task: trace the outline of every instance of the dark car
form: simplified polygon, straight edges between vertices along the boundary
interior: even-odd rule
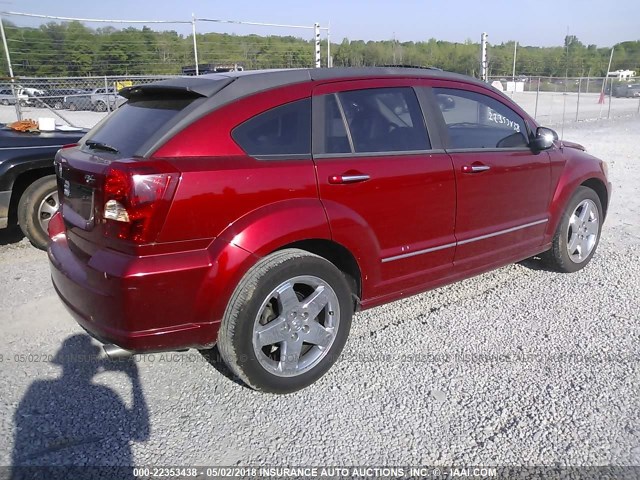
[[[93,110],[93,105],[90,90],[76,90],[75,92],[67,95],[63,97],[63,108],[68,109],[72,111],[83,110]]]
[[[69,96],[71,98],[72,96],[85,94],[84,90],[76,89],[47,89],[41,94],[37,95],[34,102],[36,106],[42,106],[42,104],[55,109],[60,109],[65,108],[65,97]]]
[[[48,240],[47,225],[58,208],[59,202],[53,160],[58,149],[65,145],[76,143],[87,131],[65,132],[57,131],[53,132],[29,133],[16,132],[0,124],[0,198],[0,229],[18,224],[31,243],[40,248],[46,248]]]
[[[623,84],[619,85],[615,85],[613,88],[613,93],[615,97],[625,97],[629,98],[636,97],[640,97],[640,84]]]
[[[541,126],[505,95],[474,78],[435,70],[395,68],[336,69],[238,72],[172,79],[122,90],[129,101],[81,140],[79,146],[61,150],[55,158],[62,209],[49,224],[51,271],[56,290],[76,320],[115,354],[218,346],[222,356],[236,375],[253,388],[282,394],[314,383],[335,362],[346,342],[354,312],[377,306],[536,255],[543,255],[550,266],[565,273],[582,269],[595,253],[611,194],[605,163]]]

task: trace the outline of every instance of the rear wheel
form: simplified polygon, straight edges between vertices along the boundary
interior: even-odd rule
[[[323,258],[295,248],[277,252],[262,259],[247,273],[238,285],[227,307],[218,336],[218,347],[222,357],[233,372],[252,388],[273,393],[289,393],[308,386],[322,376],[338,358],[346,342],[350,328],[353,309],[349,286],[343,273]]]
[[[59,110],[63,108],[63,103],[60,101],[55,101],[53,107],[55,108],[53,109]]]
[[[78,109],[77,105],[74,103],[70,103],[68,108],[69,108],[70,111],[77,111]]]
[[[18,220],[20,227],[24,234],[36,248],[46,249],[48,242],[48,225],[50,220],[59,208],[59,202],[56,182],[56,178],[53,174],[39,179],[30,185],[24,192],[20,199],[18,206]]]
[[[4,106],[8,106],[9,105],[9,101],[6,99],[2,99],[0,103]]]
[[[553,268],[561,272],[574,272],[583,268],[588,264],[595,252],[599,242],[603,217],[603,211],[601,202],[596,192],[589,188],[582,186],[577,189],[564,212],[553,239],[552,247],[546,254],[547,263]]]
[[[98,102],[97,102],[95,107],[97,112],[104,112],[107,110],[107,106],[105,102],[100,101]]]

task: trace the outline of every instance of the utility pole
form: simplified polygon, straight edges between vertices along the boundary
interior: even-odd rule
[[[486,82],[488,82],[488,72],[487,49],[487,42],[488,34],[484,32],[481,35],[481,79]]]

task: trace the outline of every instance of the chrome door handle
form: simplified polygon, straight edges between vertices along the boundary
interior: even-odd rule
[[[349,175],[335,175],[329,177],[329,184],[344,184],[357,183],[369,180],[370,176],[366,174],[353,174]]]
[[[490,170],[490,166],[484,165],[464,165],[462,168],[462,172],[465,173],[477,173]]]

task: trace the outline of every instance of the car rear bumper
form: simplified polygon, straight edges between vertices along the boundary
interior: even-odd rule
[[[66,307],[79,324],[93,336],[104,343],[112,343],[129,351],[140,352],[176,350],[187,348],[207,348],[215,343],[220,322],[211,317],[211,288],[204,288],[212,285],[211,273],[212,263],[207,250],[139,257],[132,256],[109,250],[100,250],[90,257],[74,251],[63,231],[52,237],[48,250],[52,279],[56,291]]]

